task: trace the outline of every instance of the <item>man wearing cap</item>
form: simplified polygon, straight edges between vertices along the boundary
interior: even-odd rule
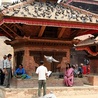
[[[37,75],[38,73],[38,95],[40,98],[41,94],[41,89],[43,86],[43,96],[46,95],[46,81],[47,73],[48,73],[47,69],[44,65],[44,62],[42,61],[40,61],[40,66],[37,68],[36,73]]]

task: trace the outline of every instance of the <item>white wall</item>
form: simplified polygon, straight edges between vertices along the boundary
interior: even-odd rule
[[[16,1],[20,2],[20,0],[0,0],[0,2],[7,2],[11,3]]]
[[[0,2],[0,7],[1,5],[1,0]]]
[[[10,53],[13,55],[13,48],[9,45],[7,45],[3,42],[7,39],[8,41],[8,38],[4,37],[5,36],[0,36],[0,69],[2,65],[3,56],[6,55]],[[12,62],[13,60],[13,56],[12,57]]]
[[[0,1],[5,2],[11,2],[13,0],[0,0]]]

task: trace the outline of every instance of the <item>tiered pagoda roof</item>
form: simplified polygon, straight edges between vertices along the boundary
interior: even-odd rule
[[[76,22],[89,23],[96,23],[98,22],[97,18],[98,20],[98,15],[82,9],[78,8],[75,7],[70,5],[66,5],[66,3],[62,3],[62,1],[60,4],[49,2],[43,3],[45,2],[31,2],[33,3],[28,3],[12,5],[3,5],[3,7],[1,9],[4,16],[18,17],[33,18],[43,19],[54,20],[69,21],[74,22],[72,21]]]
[[[93,0],[94,1],[82,0],[64,0],[66,1],[62,1],[58,4],[55,2],[40,2],[42,1],[36,2],[38,1],[26,2],[26,1],[15,4],[14,5],[10,4],[4,4],[0,7],[1,11],[0,16],[0,25],[1,23],[0,30],[0,34],[3,35],[4,35],[11,39],[11,41],[18,39],[16,38],[21,39],[21,37],[25,37],[25,36],[36,41],[36,39],[40,39],[40,41],[46,40],[46,42],[52,40],[54,43],[54,41],[62,43],[69,43],[73,44],[73,40],[75,36],[87,34],[92,34],[97,35],[98,33],[98,18],[97,11],[93,9],[90,9],[84,8],[84,5],[88,6],[88,7],[90,6],[88,5],[97,7],[98,2]],[[82,2],[83,4],[82,4],[80,8],[80,5]]]

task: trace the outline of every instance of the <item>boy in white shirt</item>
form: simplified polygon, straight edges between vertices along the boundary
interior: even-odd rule
[[[42,61],[40,61],[40,66],[37,68],[36,73],[37,75],[38,73],[38,94],[39,98],[41,95],[41,89],[43,86],[43,96],[46,95],[46,82],[47,72],[48,72],[46,67],[44,66],[44,62]]]

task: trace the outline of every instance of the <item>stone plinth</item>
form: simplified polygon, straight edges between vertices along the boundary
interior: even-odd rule
[[[18,88],[31,88],[38,87],[38,80],[35,76],[34,78],[28,79],[23,79],[25,80],[21,79],[13,78],[12,82],[12,86]],[[64,82],[63,84],[63,79],[52,77],[51,77],[47,79],[47,87],[65,87]],[[72,86],[83,86],[83,82],[81,78],[74,78],[74,85]]]
[[[18,88],[31,88],[38,87],[38,79],[37,78],[27,79],[23,79],[25,80],[13,78],[12,82],[12,86]],[[48,79],[47,80],[47,86],[50,87],[57,87],[60,86],[58,87],[64,86],[63,81],[63,79],[58,79],[50,78]]]
[[[82,78],[74,78],[74,82],[73,86],[83,86],[84,82],[83,84]]]
[[[94,86],[98,86],[98,76],[96,75],[88,75],[87,77],[90,84]]]

